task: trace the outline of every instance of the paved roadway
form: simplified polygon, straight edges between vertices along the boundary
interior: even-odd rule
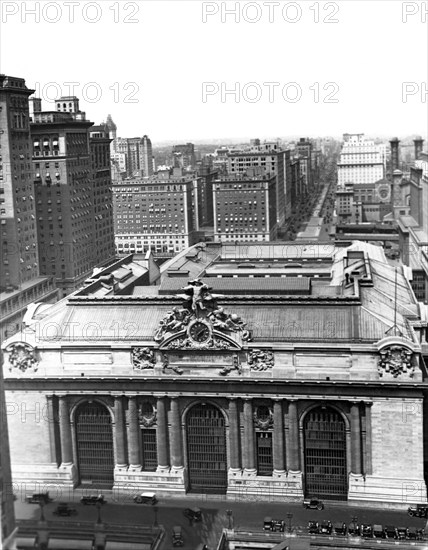
[[[131,525],[154,525],[155,519],[166,529],[166,536],[159,550],[172,550],[171,533],[173,525],[182,525],[185,544],[182,550],[194,550],[200,542],[206,543],[211,549],[216,547],[222,529],[228,527],[229,521],[226,511],[232,510],[232,520],[235,528],[252,531],[262,530],[264,517],[268,516],[285,520],[288,526],[287,513],[293,514],[291,521],[293,527],[305,532],[308,521],[328,519],[333,522],[340,521],[351,522],[353,517],[357,517],[359,523],[365,523],[425,528],[425,520],[409,517],[405,511],[387,511],[378,509],[350,506],[346,503],[326,503],[325,511],[305,510],[300,503],[256,502],[234,502],[218,499],[205,500],[194,495],[188,495],[184,498],[169,498],[161,497],[157,506],[156,518],[154,507],[147,505],[139,505],[129,502],[129,498],[123,499],[121,503],[115,503],[110,492],[105,491],[105,495],[108,503],[101,508],[101,516],[104,523],[120,523]],[[97,509],[93,506],[85,506],[79,503],[80,494],[76,492],[68,500],[78,509],[78,515],[70,518],[60,518],[61,521],[86,521],[95,523],[97,519]],[[16,515],[18,519],[39,519],[40,514],[39,506],[22,502],[18,499],[15,503]],[[203,514],[203,521],[192,525],[183,514],[184,507],[200,506]],[[46,520],[59,520],[53,513],[59,499],[44,507]],[[60,500],[67,500],[63,496]]]

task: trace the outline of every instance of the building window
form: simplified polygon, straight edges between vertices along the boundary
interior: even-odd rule
[[[258,475],[265,476],[271,476],[273,471],[272,441],[272,432],[256,432],[257,465],[257,471]]]
[[[141,429],[142,438],[142,442],[143,470],[148,471],[156,471],[157,467],[157,452],[156,433],[156,429]]]

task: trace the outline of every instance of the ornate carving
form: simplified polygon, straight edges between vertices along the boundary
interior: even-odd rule
[[[150,406],[151,408],[151,414],[147,414],[147,411],[144,411],[144,405],[140,406],[138,410],[138,415],[140,424],[146,427],[151,427],[156,424],[157,416],[157,412],[154,406],[150,403],[146,403],[146,406]]]
[[[188,285],[182,289],[184,293],[178,295],[183,301],[182,308],[174,307],[160,322],[159,326],[154,335],[154,341],[160,344],[172,335],[177,334],[178,340],[174,345],[170,344],[170,349],[209,349],[213,347],[220,349],[230,349],[223,343],[209,344],[215,340],[214,330],[224,333],[240,333],[243,341],[251,341],[251,332],[245,328],[246,325],[238,315],[226,313],[222,308],[217,306],[216,299],[220,296],[210,293],[211,288],[199,279],[189,281]],[[208,328],[204,330],[203,324]]]
[[[266,350],[257,349],[253,349],[248,352],[248,357],[247,361],[249,366],[251,370],[260,371],[264,371],[269,369],[274,366],[274,355],[272,351]]]
[[[167,349],[183,349],[206,350],[211,350],[215,349],[220,350],[224,350],[235,349],[230,342],[214,337],[207,342],[202,343],[198,343],[193,341],[185,336],[173,340],[168,344]]]
[[[256,408],[253,415],[255,426],[265,430],[273,427],[273,412],[270,407],[265,405],[261,405]]]
[[[175,372],[180,375],[183,374],[183,370],[180,367],[172,365],[172,367],[169,363],[169,358],[167,354],[163,354],[163,364],[162,371],[165,375],[167,369],[169,369]]]
[[[132,360],[135,371],[136,370],[153,369],[156,361],[154,351],[147,347],[136,347],[132,349]]]
[[[382,377],[385,372],[391,373],[394,378],[395,378],[404,373],[408,373],[411,378],[414,374],[414,365],[412,365],[412,357],[413,353],[410,350],[398,345],[392,345],[379,351],[381,357],[379,358],[378,367],[379,376]]]
[[[223,367],[223,369],[219,371],[219,374],[223,375],[227,375],[228,374],[233,370],[237,370],[238,374],[242,374],[242,370],[239,358],[239,356],[235,354],[233,357],[232,365],[227,365]]]
[[[9,345],[5,350],[10,353],[9,356],[9,361],[10,365],[9,370],[17,369],[23,372],[32,369],[37,372],[38,366],[38,361],[36,357],[36,352],[34,348],[30,345],[24,342],[17,342]]]

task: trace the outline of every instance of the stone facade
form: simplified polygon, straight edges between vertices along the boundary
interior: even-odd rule
[[[230,499],[301,499],[316,490],[325,498],[340,498],[359,503],[387,503],[394,507],[427,500],[423,468],[423,378],[420,366],[420,344],[410,326],[407,334],[385,335],[384,325],[361,321],[364,286],[353,285],[357,295],[337,298],[215,296],[198,278],[189,282],[177,296],[90,298],[75,296],[53,307],[51,313],[33,323],[25,335],[25,346],[16,339],[6,343],[4,372],[14,481],[18,483],[48,483],[68,487],[98,483],[128,494],[147,489],[161,494],[182,495],[189,491],[219,493]],[[337,319],[352,319],[331,331],[316,329],[324,338],[296,339],[289,331],[280,338],[262,336],[269,333],[269,316],[261,324],[260,315],[269,315],[272,323],[286,311],[289,327],[309,311],[313,322],[332,315],[335,307]],[[32,365],[20,369],[12,350],[20,350],[21,363]],[[359,322],[359,337],[352,337]],[[119,338],[111,333],[119,327]]]

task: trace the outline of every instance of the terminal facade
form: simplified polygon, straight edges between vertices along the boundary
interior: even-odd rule
[[[4,371],[13,478],[14,483],[111,488],[125,492],[152,490],[164,495],[192,493],[221,494],[230,499],[299,500],[309,496],[366,503],[400,505],[425,501],[423,412],[427,323],[426,306],[418,303],[402,269],[390,266],[381,248],[357,242],[345,249],[329,245],[273,243],[244,245],[209,244],[192,247],[163,265],[156,286],[147,286],[148,275],[136,269],[138,256],[129,256],[93,276],[81,290],[55,304],[33,305],[26,314],[26,329],[4,343]]]

